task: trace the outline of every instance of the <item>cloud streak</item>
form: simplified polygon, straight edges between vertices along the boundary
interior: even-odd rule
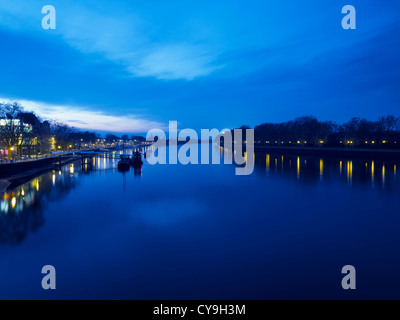
[[[175,39],[171,40],[161,39],[154,40],[144,29],[145,22],[137,15],[126,12],[120,12],[114,7],[109,7],[116,14],[111,14],[105,10],[100,11],[84,4],[66,4],[56,4],[57,16],[57,29],[52,32],[60,37],[71,46],[85,54],[99,54],[104,58],[123,67],[133,77],[152,77],[164,80],[192,80],[198,77],[206,76],[222,67],[215,64],[218,54],[208,46],[204,44],[194,44],[189,41]],[[27,6],[26,1],[16,0],[12,3],[7,5],[0,5],[0,23],[14,30],[28,29],[43,33],[38,27],[37,19],[42,17],[37,10],[41,7],[40,2],[32,0]],[[20,8],[25,8],[24,12]]]

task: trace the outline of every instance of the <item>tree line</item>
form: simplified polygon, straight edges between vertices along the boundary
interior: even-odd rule
[[[310,116],[299,117],[294,120],[281,123],[266,123],[259,125],[254,128],[254,138],[256,144],[275,145],[296,145],[319,146],[326,146],[337,147],[341,146],[354,147],[388,147],[393,148],[400,147],[400,118],[392,115],[388,115],[373,121],[361,118],[353,118],[349,121],[343,124],[338,124],[331,121],[319,121],[317,118]],[[242,131],[251,127],[246,126],[241,126]]]
[[[71,149],[79,149],[86,146],[95,144],[100,141],[101,137],[96,133],[87,131],[83,132],[66,124],[54,121],[43,120],[33,112],[28,112],[17,102],[11,103],[0,103],[0,145],[7,150],[7,156],[9,160],[14,150],[20,158],[24,155],[30,157],[35,154],[47,154],[51,151],[63,151]],[[113,135],[107,135],[106,142],[111,143],[129,140],[127,135],[120,137]],[[141,141],[145,140],[143,137],[133,136],[131,140]],[[2,152],[3,156],[6,152]]]
[[[0,103],[0,142],[7,150],[7,155],[10,160],[12,153],[15,148],[19,157],[22,157],[23,153],[30,158],[32,154],[44,154],[48,153],[52,150],[68,150],[70,147],[83,144],[93,143],[100,137],[92,132],[81,132],[72,127],[62,123],[54,121],[42,120],[33,112],[25,111],[23,107],[17,102],[11,103]]]

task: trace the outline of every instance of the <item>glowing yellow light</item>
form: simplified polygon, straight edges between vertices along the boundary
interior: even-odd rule
[[[297,157],[297,178],[300,178],[300,157]]]
[[[23,188],[21,191],[21,195],[24,196],[25,196],[25,193]]]
[[[383,142],[382,140],[383,144],[386,144],[388,142],[384,140]]]
[[[55,185],[56,179],[56,175],[55,172],[52,176],[52,180],[54,186]]]
[[[14,196],[11,201],[12,208],[15,208],[16,204],[16,199]]]
[[[384,164],[382,167],[382,183],[385,184],[386,178],[386,168]]]
[[[344,162],[340,161],[340,175],[342,175],[343,169],[343,163]]]
[[[70,167],[70,173],[73,174],[74,172],[74,164],[71,164]]]
[[[36,190],[39,191],[39,182],[37,179],[36,186]]]
[[[371,168],[371,172],[372,182],[374,182],[374,178],[375,172],[374,173],[375,169],[375,165],[374,161],[372,161]]]
[[[373,144],[375,144],[375,141],[370,142]]]
[[[353,161],[350,161],[350,177],[352,180],[353,176]]]
[[[266,156],[266,167],[269,172],[270,166],[270,156],[268,153]]]
[[[302,142],[298,141],[297,140],[297,144],[300,144]]]
[[[320,140],[319,143],[322,144],[325,142],[322,140]]]
[[[351,184],[352,184],[353,172],[353,162],[351,161],[347,161],[347,175],[348,183]]]
[[[320,159],[320,176],[323,176],[324,164],[323,159]]]

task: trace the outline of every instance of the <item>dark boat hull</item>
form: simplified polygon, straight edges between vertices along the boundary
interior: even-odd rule
[[[129,171],[130,167],[130,163],[128,162],[122,161],[124,162],[120,161],[118,164],[118,170],[123,172],[125,171]]]
[[[143,165],[143,161],[140,159],[135,159],[131,160],[130,164],[133,166],[138,167],[136,166],[141,166]]]

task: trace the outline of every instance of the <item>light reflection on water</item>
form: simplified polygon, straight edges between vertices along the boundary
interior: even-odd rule
[[[255,174],[259,173],[261,167],[265,167],[267,173],[273,170],[275,175],[288,176],[293,172],[298,180],[311,181],[318,173],[321,183],[324,179],[333,179],[340,180],[343,174],[343,163],[345,163],[345,175],[347,183],[350,187],[353,183],[353,178],[357,184],[370,184],[373,188],[378,177],[379,186],[384,187],[395,183],[397,179],[397,163],[392,161],[338,160],[340,159],[310,157],[274,154],[258,154],[256,151],[255,158]],[[11,213],[18,214],[28,209],[35,202],[37,198],[43,197],[53,189],[57,189],[61,185],[69,178],[78,178],[82,174],[103,170],[116,169],[116,164],[119,156],[108,156],[104,155],[90,159],[85,159],[82,167],[79,161],[67,165],[58,170],[54,170],[39,177],[10,191],[3,194],[0,201],[0,210],[2,214],[6,215]],[[151,148],[145,148],[151,157]],[[244,157],[247,162],[247,155],[244,151]],[[117,151],[116,155],[124,153],[121,151]],[[224,156],[221,146],[221,158]],[[263,162],[259,161],[263,157],[265,157]],[[366,170],[361,170],[364,165]],[[135,151],[140,149],[133,149],[131,152]],[[141,169],[138,175],[142,175]],[[293,163],[297,164],[293,167]]]
[[[317,178],[321,182],[326,179],[340,181],[344,170],[346,182],[350,187],[354,182],[358,185],[364,184],[365,185],[375,186],[375,183],[378,178],[380,187],[389,187],[397,181],[397,161],[367,160],[353,160],[329,158],[322,158],[306,156],[299,156],[287,155],[284,157],[279,154],[265,153],[261,156],[256,154],[256,165],[255,169],[256,173],[260,173],[260,168],[265,167],[266,172],[274,171],[274,175],[289,177],[292,173],[301,181],[311,181]]]
[[[400,184],[397,178],[398,161],[313,157],[300,155],[256,152],[254,173],[250,176],[235,176],[234,165],[151,166],[145,162],[142,170],[120,173],[117,169],[118,156],[103,156],[67,165],[42,175],[2,195],[0,200],[0,282],[10,293],[16,288],[14,281],[6,278],[8,264],[15,270],[14,280],[27,272],[16,256],[25,257],[30,268],[54,262],[65,271],[73,270],[82,279],[88,277],[84,285],[89,289],[82,294],[74,291],[80,284],[66,273],[62,287],[71,290],[68,294],[61,290],[56,292],[62,297],[110,297],[108,291],[118,295],[111,298],[296,298],[319,294],[321,289],[326,296],[340,297],[341,292],[332,292],[329,286],[340,289],[340,266],[353,263],[374,274],[381,263],[391,263],[379,283],[388,283],[387,278],[400,282],[397,272],[400,262],[396,255],[400,240],[398,233]],[[22,283],[31,297],[42,297],[45,293],[36,289],[36,282],[26,276]],[[221,157],[232,152],[215,149]],[[100,285],[105,290],[99,289],[99,279],[108,283]],[[380,258],[375,262],[370,257],[378,254]],[[0,289],[0,298],[9,296]],[[294,285],[282,287],[282,281]],[[153,156],[150,148],[147,156]],[[395,292],[388,289],[379,292]]]
[[[78,186],[81,175],[93,174],[108,170],[117,171],[116,166],[116,160],[123,151],[118,151],[111,155],[102,155],[88,159],[84,159],[82,164],[80,159],[72,163],[63,166],[62,168],[45,173],[34,179],[0,195],[0,243],[17,243],[23,240],[30,230],[30,226],[24,223],[27,220],[32,221],[35,228],[43,223],[44,219],[42,212],[49,201],[56,201],[61,198],[66,196],[70,191]],[[124,151],[125,154],[132,154],[132,150]],[[42,222],[36,224],[36,220]],[[138,174],[141,175],[141,168]]]

